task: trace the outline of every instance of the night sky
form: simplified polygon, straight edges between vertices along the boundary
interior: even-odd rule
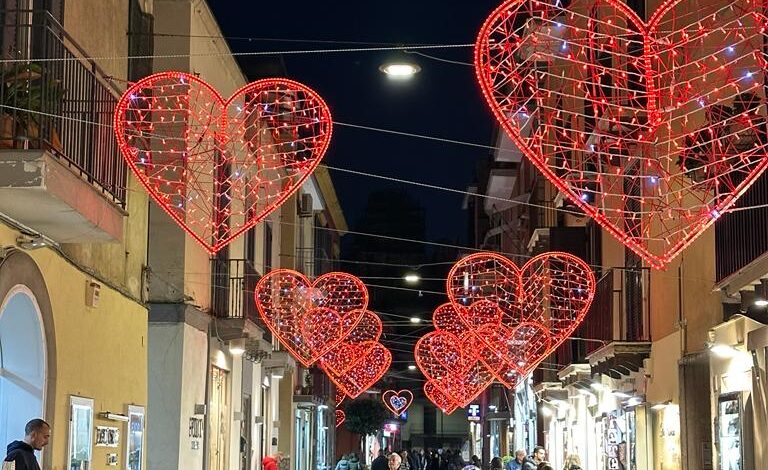
[[[475,80],[473,67],[445,63],[414,55],[408,57],[422,67],[422,72],[408,82],[393,82],[377,69],[393,52],[367,52],[283,55],[289,77],[302,82],[318,91],[330,105],[335,121],[490,145],[494,121],[484,102]],[[426,0],[350,1],[256,2],[241,0],[208,0],[225,36],[405,44],[472,44],[483,21],[499,3],[495,0],[451,1]],[[325,163],[332,166],[407,179],[464,190],[473,180],[476,162],[488,155],[488,150],[350,128],[337,125]],[[430,240],[447,239],[465,243],[466,214],[460,207],[464,196],[332,171],[331,175],[350,226],[354,227],[371,190],[389,187],[405,189],[424,205],[427,216],[427,236]],[[230,47],[235,51],[259,51],[365,47],[371,45],[231,40]],[[472,62],[472,47],[457,49],[426,50],[422,52],[449,60]]]

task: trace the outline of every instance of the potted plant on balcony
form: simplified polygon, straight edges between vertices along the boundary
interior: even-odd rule
[[[63,91],[58,81],[47,75],[41,64],[29,63],[14,65],[0,72],[2,79],[0,94],[0,148],[13,148],[16,140],[28,140],[32,142],[39,142],[43,112],[50,112],[51,108],[50,104],[60,102],[63,96]],[[49,141],[50,145],[58,150],[62,148],[56,127],[51,127]]]

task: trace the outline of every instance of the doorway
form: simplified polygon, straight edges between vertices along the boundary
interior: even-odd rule
[[[33,293],[26,286],[18,285],[10,289],[0,305],[0,442],[5,443],[24,438],[24,425],[31,419],[43,417],[46,385],[46,358],[45,335],[40,311]]]

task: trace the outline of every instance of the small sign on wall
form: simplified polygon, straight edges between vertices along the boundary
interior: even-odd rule
[[[116,453],[109,453],[111,454],[107,454],[107,465],[110,466],[117,466],[118,464],[118,458]]]
[[[107,427],[97,426],[95,434],[95,446],[100,447],[118,447],[120,439],[120,432],[118,428],[112,427]]]

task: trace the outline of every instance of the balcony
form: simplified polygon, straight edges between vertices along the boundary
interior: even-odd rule
[[[510,197],[513,192],[518,175],[517,163],[501,162],[495,162],[490,169],[485,194],[490,197],[485,198],[484,207],[486,214],[491,215],[494,213],[506,211],[513,206],[514,200]]]
[[[768,173],[764,173],[737,202],[737,207],[761,206],[760,208],[742,211],[730,212],[722,216],[715,225],[716,249],[716,274],[719,287],[729,295],[748,289],[750,285],[758,283],[761,278],[768,277],[768,206]]]
[[[608,269],[598,281],[595,298],[582,327],[583,334],[588,338],[602,340],[604,344],[598,347],[596,343],[590,343],[586,348],[587,355],[593,374],[602,373],[617,379],[638,372],[651,350],[649,290],[650,286],[650,271],[646,268]]]
[[[217,335],[223,340],[246,338],[271,342],[271,334],[258,313],[255,303],[254,296],[255,287],[261,276],[255,269],[250,261],[245,259],[225,259],[213,258],[212,263],[212,284],[211,313],[217,320]]]
[[[4,64],[0,70],[0,211],[60,243],[116,242],[122,239],[126,199],[127,167],[119,153],[112,129],[112,120],[119,90],[113,87],[104,74],[49,13],[42,11],[21,11],[3,10],[2,45],[4,51],[15,50],[24,61]]]

